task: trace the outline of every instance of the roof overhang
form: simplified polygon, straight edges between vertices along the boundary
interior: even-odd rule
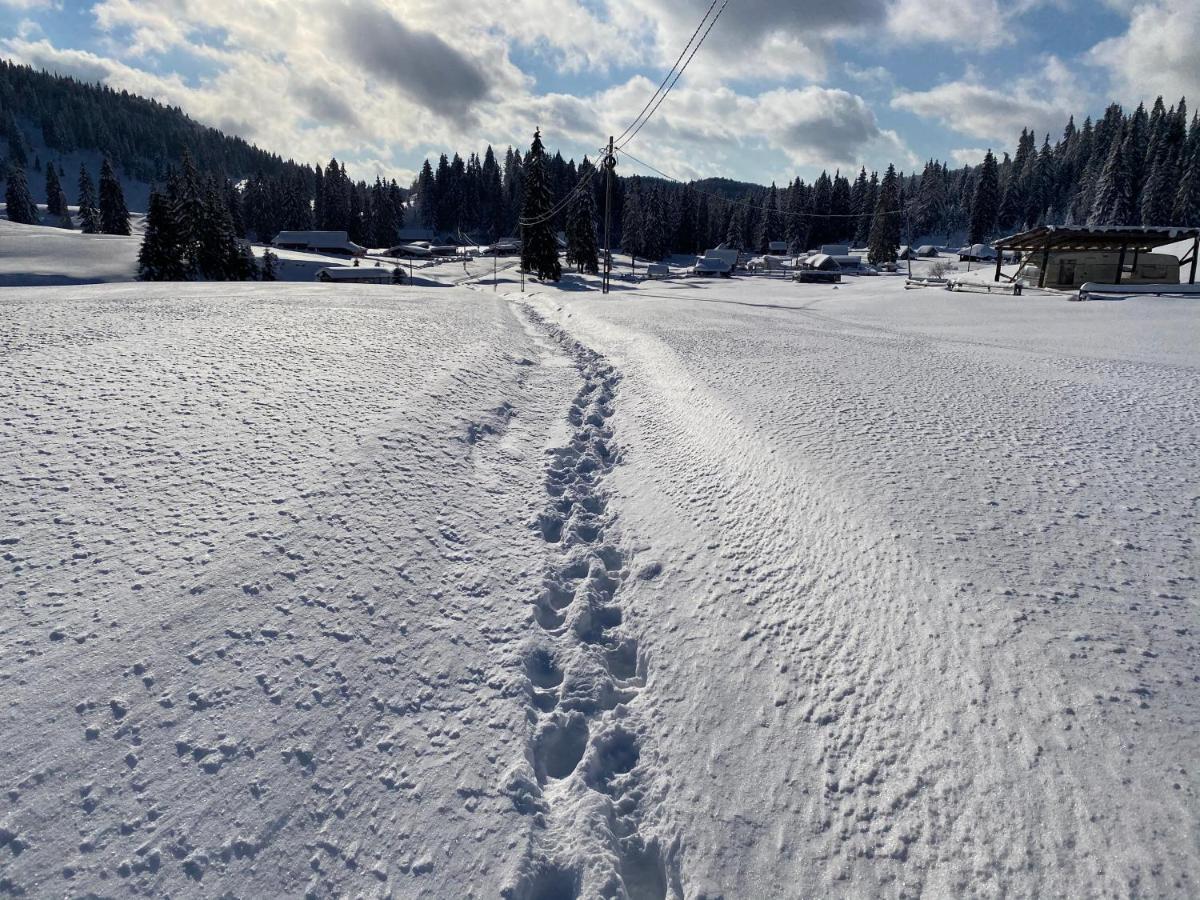
[[[1122,249],[1145,252],[1164,245],[1186,240],[1193,240],[1200,236],[1200,228],[1123,226],[1086,227],[1064,226],[1042,226],[994,241],[992,245],[995,249],[1005,251],[1042,251],[1048,249],[1071,252],[1102,251],[1116,252]]]

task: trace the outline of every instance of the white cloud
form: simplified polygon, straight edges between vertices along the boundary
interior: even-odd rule
[[[61,9],[62,4],[59,0],[0,0],[0,7],[4,7],[17,10],[28,11],[54,9]]]
[[[1153,0],[1134,4],[1128,10],[1130,21],[1125,33],[1103,41],[1092,48],[1087,56],[1088,62],[1108,71],[1116,95],[1129,102],[1148,101],[1162,94],[1169,104],[1183,95],[1200,101],[1200,0]]]
[[[963,79],[943,83],[925,91],[900,90],[891,101],[893,108],[909,111],[923,118],[936,120],[953,131],[976,138],[994,140],[1001,146],[1013,145],[1022,127],[1031,127],[1039,134],[1061,131],[1069,116],[1089,107],[1090,96],[1073,72],[1056,56],[1043,58],[1037,73],[1005,83],[1003,90],[985,83],[977,73],[969,69]]]
[[[950,157],[958,166],[977,165],[982,162],[986,155],[987,150],[984,148],[959,148],[950,150]]]

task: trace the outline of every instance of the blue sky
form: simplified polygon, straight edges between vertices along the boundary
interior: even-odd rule
[[[0,55],[155,97],[286,156],[313,162],[335,155],[357,175],[409,178],[427,155],[528,143],[533,128],[540,125],[548,144],[578,158],[624,128],[641,107],[709,7],[706,0],[524,0],[472,7],[465,17],[436,0],[98,0],[0,0]],[[629,149],[637,156],[681,178],[720,175],[763,182],[812,177],[822,169],[919,165],[926,158],[975,162],[984,148],[1009,149],[1024,124],[1057,137],[1068,115],[1095,115],[1112,99],[1132,106],[1163,93],[1169,105],[1185,94],[1200,107],[1200,1],[960,0],[731,0],[678,87]]]

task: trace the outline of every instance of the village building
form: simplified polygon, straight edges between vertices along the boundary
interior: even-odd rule
[[[1024,273],[1026,281],[1036,278],[1037,286],[1058,289],[1075,289],[1089,283],[1119,285],[1181,284],[1186,269],[1188,284],[1195,284],[1198,252],[1200,248],[1200,228],[1124,226],[1043,226],[996,241],[993,246],[1002,253],[1017,252],[1024,257],[1014,281]],[[1156,248],[1191,240],[1191,246],[1181,259],[1171,254],[1155,252]],[[995,280],[1001,280],[1000,261],[998,257]]]
[[[346,231],[282,231],[272,241],[273,246],[279,249],[292,250],[342,256],[361,257],[365,255],[367,249],[350,241]]]
[[[932,245],[921,245],[916,249],[915,254],[917,258],[935,258],[940,256],[937,246]]]
[[[316,280],[323,283],[392,284],[403,278],[401,273],[398,278],[392,268],[379,266],[372,267],[366,266],[346,266],[342,267],[326,267],[317,271]]]

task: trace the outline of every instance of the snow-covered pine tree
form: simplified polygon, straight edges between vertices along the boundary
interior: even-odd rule
[[[1164,141],[1158,144],[1154,158],[1149,161],[1149,171],[1144,180],[1140,196],[1140,223],[1147,226],[1159,226],[1172,224],[1175,195],[1179,180],[1176,175],[1178,168],[1172,156],[1169,144]]]
[[[1086,224],[1091,226],[1128,225],[1134,222],[1133,198],[1131,192],[1131,175],[1128,168],[1126,151],[1126,139],[1118,134],[1111,142],[1108,155],[1096,183],[1092,208]]]
[[[635,181],[625,192],[621,220],[621,231],[620,248],[634,258],[643,255],[643,214],[640,190]]]
[[[756,245],[759,252],[767,252],[770,242],[783,240],[783,229],[779,209],[779,201],[777,187],[773,182],[766,196],[764,213],[759,222]],[[849,203],[848,195],[845,202]]]
[[[127,235],[131,233],[129,212],[126,206],[122,188],[109,161],[106,157],[102,162],[99,191],[99,204],[101,231],[106,234]]]
[[[183,258],[183,253],[178,226],[172,207],[167,197],[159,191],[151,191],[144,236],[138,257],[138,278],[143,281],[187,281],[187,271]]]
[[[572,203],[568,212],[567,235],[568,244],[566,256],[568,263],[576,266],[577,272],[598,273],[598,245],[596,227],[596,216],[595,197],[589,183]],[[579,168],[579,182],[592,178],[593,166],[586,158]]]
[[[47,164],[46,171],[47,212],[50,216],[61,217],[68,214],[68,203],[59,178],[56,166],[52,162]]]
[[[81,164],[78,185],[78,200],[80,223],[82,232],[86,234],[95,234],[100,232],[101,223],[96,198],[94,184],[85,166]]]
[[[868,260],[873,264],[896,261],[900,242],[902,222],[900,213],[901,207],[899,180],[893,165],[889,165],[879,188],[877,201],[868,240]]]
[[[7,207],[7,217],[11,222],[23,224],[39,224],[40,220],[37,208],[30,193],[24,169],[14,158],[9,161],[5,196]]]
[[[1182,226],[1191,227],[1200,226],[1200,117],[1193,118],[1187,141],[1185,157],[1182,163],[1182,172],[1174,199],[1172,219],[1173,223]]]
[[[806,249],[809,234],[807,210],[807,187],[800,178],[796,178],[787,192],[785,218],[784,217],[785,237],[792,253],[798,253]],[[867,190],[864,186],[864,203]]]
[[[524,167],[524,202],[521,209],[522,231],[521,265],[524,270],[532,273],[542,280],[557,281],[561,276],[561,264],[559,260],[553,220],[550,215],[553,206],[546,164],[545,152],[539,129],[535,133]]]
[[[183,263],[189,280],[199,274],[199,251],[205,213],[200,178],[190,153],[185,149],[179,170],[171,172],[167,179],[167,198],[171,206],[178,231]]]
[[[971,206],[968,241],[973,244],[982,242],[991,235],[996,225],[999,202],[998,165],[992,150],[988,149],[977,176]]]
[[[242,250],[234,234],[228,211],[214,181],[209,180],[204,192],[199,244],[196,261],[199,274],[209,280],[239,280],[244,277]]]

